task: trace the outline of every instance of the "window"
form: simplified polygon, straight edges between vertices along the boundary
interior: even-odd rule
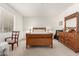
[[[14,16],[9,12],[4,9],[5,10],[2,9],[0,13],[0,32],[11,32],[13,29],[13,22]]]

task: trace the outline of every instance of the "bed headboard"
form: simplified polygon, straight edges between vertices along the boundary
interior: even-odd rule
[[[39,31],[43,32],[41,31],[46,32],[46,27],[33,27],[33,32],[37,31],[41,32]]]

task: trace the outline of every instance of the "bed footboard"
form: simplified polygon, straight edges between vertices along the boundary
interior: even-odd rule
[[[52,33],[48,34],[34,34],[26,33],[26,47],[27,49],[29,45],[29,47],[32,46],[48,46],[52,48],[53,46],[53,34]]]

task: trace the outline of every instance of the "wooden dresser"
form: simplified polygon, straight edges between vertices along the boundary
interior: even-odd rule
[[[61,32],[59,33],[59,41],[62,43],[66,46],[72,49],[73,51],[75,51],[75,52],[79,52],[79,12],[74,13],[64,18],[64,32]],[[72,20],[73,20],[73,21]],[[72,22],[71,21],[72,21]],[[72,24],[71,23],[72,23]],[[74,25],[73,24],[74,24]],[[72,26],[73,25],[73,26]]]
[[[79,52],[79,33],[72,33],[64,32],[60,32],[59,35],[59,41],[65,45],[66,46],[72,49],[73,51],[78,52]]]

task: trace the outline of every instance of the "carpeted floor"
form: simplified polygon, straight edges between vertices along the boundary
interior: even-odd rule
[[[15,47],[13,51],[10,50],[10,56],[79,56],[79,53],[76,53],[62,44],[56,40],[54,38],[53,44],[53,48],[45,47],[32,47],[28,49],[26,49],[25,42],[25,40],[20,41],[19,46],[20,47]]]

